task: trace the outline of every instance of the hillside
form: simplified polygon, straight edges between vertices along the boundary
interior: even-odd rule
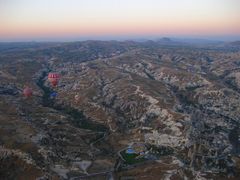
[[[125,179],[205,179],[240,179],[240,49],[227,46],[210,45],[205,47],[177,43],[169,43],[169,38],[164,40],[168,43],[148,41],[144,42],[90,41],[66,43],[42,43],[18,44],[0,43],[0,179],[72,179]],[[52,87],[47,78],[49,72],[56,72],[60,74],[60,79],[57,87]],[[29,98],[23,97],[23,90],[25,86],[31,87],[34,95]],[[58,93],[55,98],[50,97],[52,92]]]

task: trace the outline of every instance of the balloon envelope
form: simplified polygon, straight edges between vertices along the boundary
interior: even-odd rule
[[[60,75],[57,73],[49,73],[48,75],[48,79],[52,86],[54,86],[55,87],[58,83],[58,79],[59,81]]]
[[[48,76],[49,79],[59,79],[60,77],[61,76],[57,73],[49,73]]]
[[[24,87],[23,93],[25,97],[31,97],[32,95],[32,89],[28,87],[26,87],[25,89]]]
[[[50,95],[51,98],[55,98],[57,95],[57,93],[56,92],[52,92]]]
[[[55,86],[53,87],[57,86],[58,82],[58,80],[56,79],[51,81],[50,81],[52,86]]]

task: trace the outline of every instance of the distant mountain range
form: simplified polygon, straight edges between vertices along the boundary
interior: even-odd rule
[[[231,42],[228,44],[235,46],[240,46],[240,40],[238,41]]]
[[[216,40],[207,39],[197,38],[175,38],[167,37],[163,37],[161,38],[157,38],[153,39],[149,38],[150,39],[145,38],[139,39],[133,39],[133,41],[138,42],[145,42],[151,40],[159,43],[176,44],[183,44],[181,43],[188,44],[218,44],[222,44],[226,43],[226,41]],[[240,41],[234,41],[232,42],[227,42],[228,44],[235,45],[239,45],[240,43]]]

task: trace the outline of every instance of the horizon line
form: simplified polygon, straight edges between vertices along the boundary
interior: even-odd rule
[[[92,36],[70,37],[72,36],[66,37],[37,37],[29,38],[25,37],[13,38],[8,38],[0,37],[0,43],[7,43],[11,42],[15,43],[20,42],[69,42],[90,41],[121,41],[119,42],[126,41],[154,41],[159,40],[163,38],[168,38],[174,41],[194,40],[197,41],[210,41],[214,42],[218,41],[221,42],[225,42],[240,41],[240,35],[228,36],[230,35],[216,36],[190,36],[192,35],[186,36],[130,36],[123,36],[119,35],[121,36]]]

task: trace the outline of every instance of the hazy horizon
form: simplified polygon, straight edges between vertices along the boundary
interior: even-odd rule
[[[135,41],[144,41],[151,40],[155,41],[160,39],[163,38],[169,38],[174,41],[180,41],[178,42],[185,41],[201,41],[226,42],[240,41],[240,36],[236,36],[232,37],[232,36],[217,37],[213,37],[205,36],[206,37],[198,36],[195,37],[191,36],[153,36],[155,37],[149,36],[100,36],[98,37],[94,36],[88,36],[84,37],[59,37],[55,38],[51,37],[47,38],[16,38],[10,39],[12,38],[4,39],[0,39],[0,43],[4,43],[25,42],[67,42],[86,41],[90,40],[95,41],[126,41],[130,40]]]
[[[170,0],[166,1],[158,0],[97,0],[90,0],[86,1],[80,0],[22,0],[7,0],[9,1],[0,0],[0,41],[14,42],[17,41],[61,41],[96,40],[118,40],[137,39],[141,38],[148,39],[152,39],[164,37],[204,39],[228,41],[240,40],[240,13],[239,9],[240,5],[240,0],[180,0]]]

